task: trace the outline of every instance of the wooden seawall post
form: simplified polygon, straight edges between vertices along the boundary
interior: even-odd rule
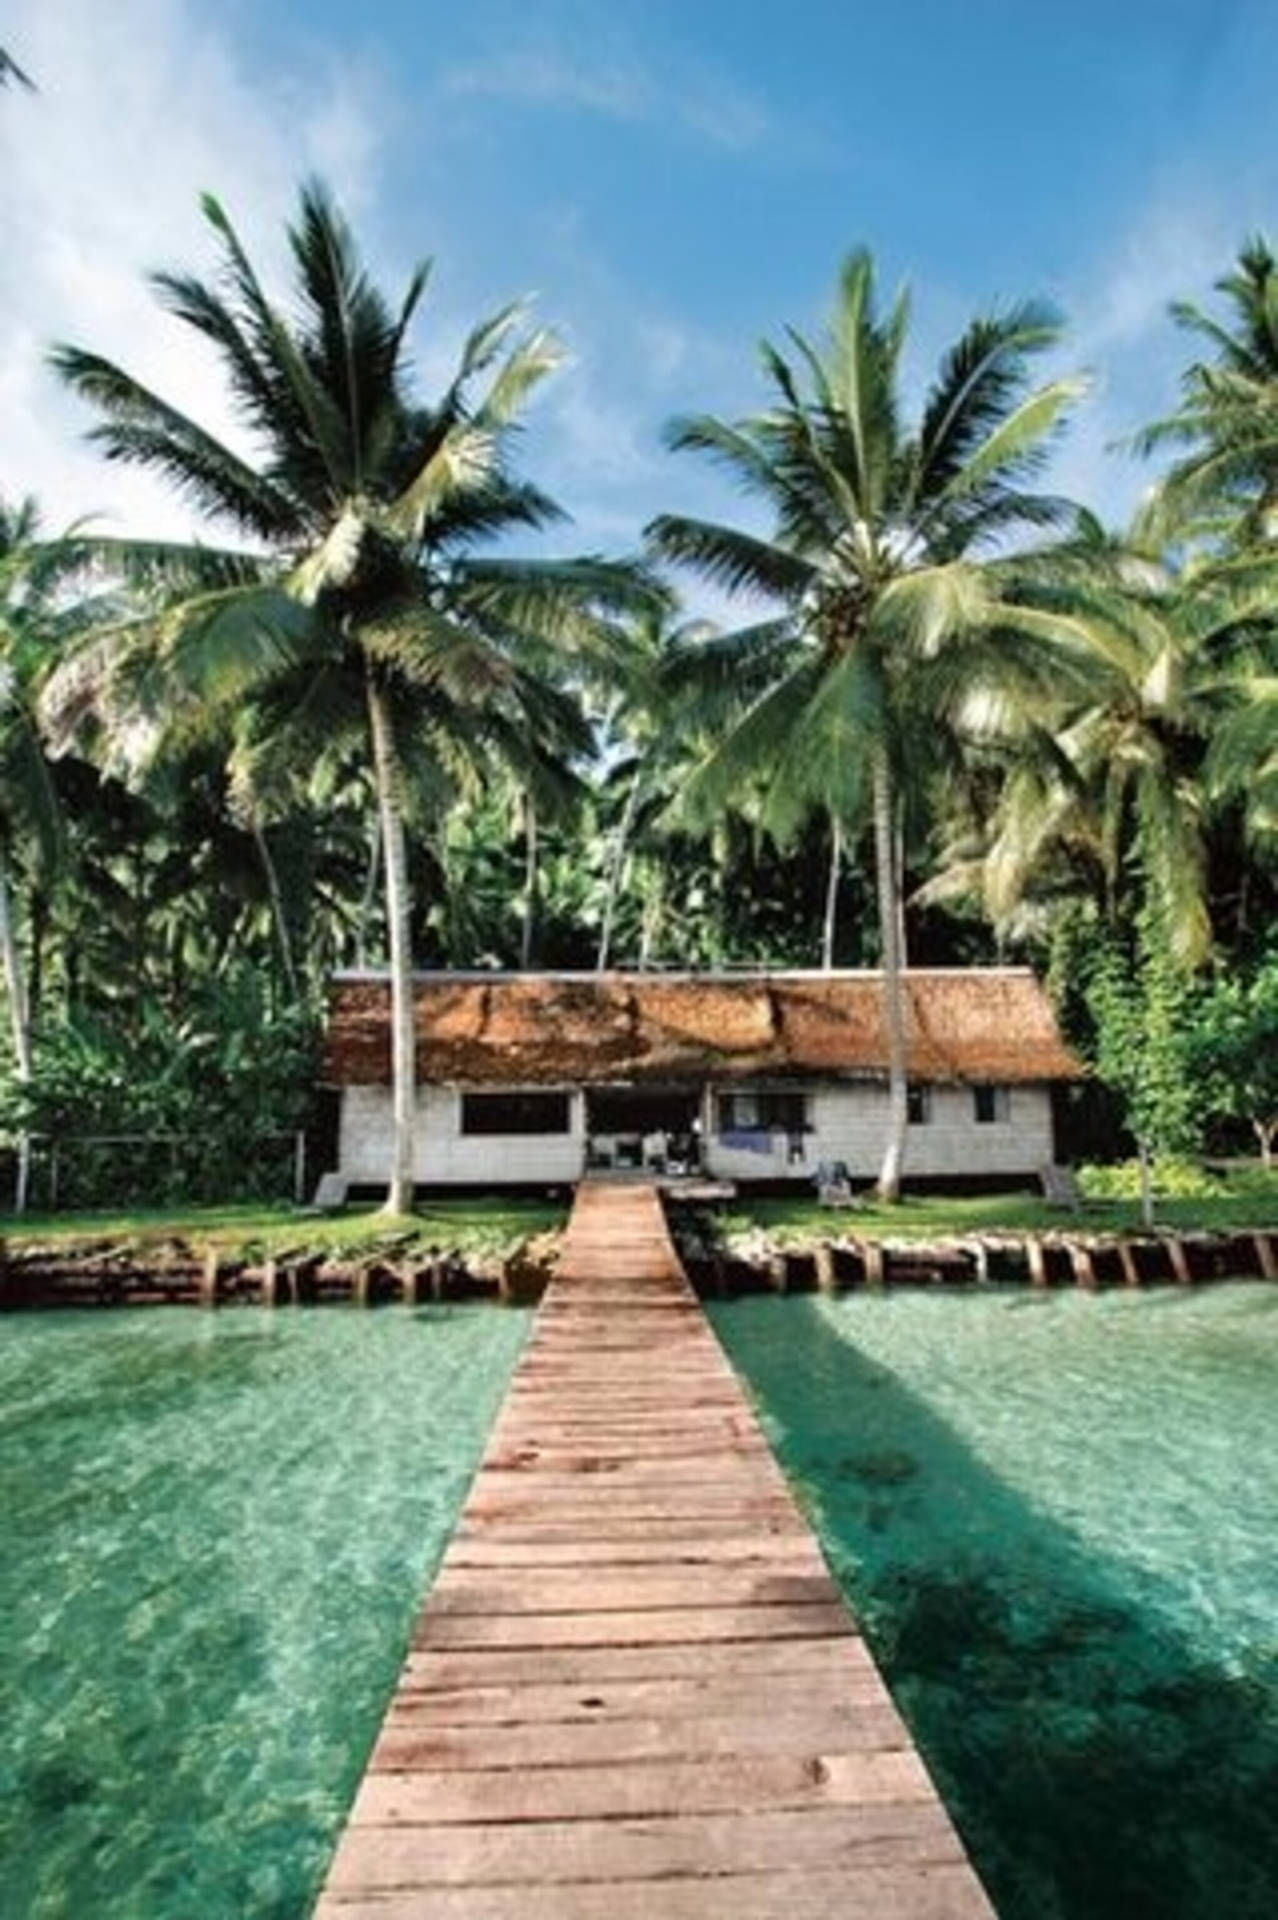
[[[430,1597],[317,1909],[316,1920],[811,1920],[833,1914],[892,1920],[994,1920],[988,1901],[675,1256],[653,1188],[591,1184],[580,1189],[562,1256]]]
[[[202,1306],[212,1308],[217,1304],[220,1279],[220,1260],[217,1248],[210,1245],[205,1252],[199,1278],[199,1301]]]

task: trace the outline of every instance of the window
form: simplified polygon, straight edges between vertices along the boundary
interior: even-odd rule
[[[490,1093],[463,1093],[461,1097],[460,1131],[464,1135],[566,1135],[570,1130],[570,1095],[565,1092],[494,1092]]]
[[[912,1125],[924,1125],[930,1122],[932,1115],[932,1090],[930,1086],[916,1083],[907,1087],[907,1122]]]
[[[807,1130],[807,1098],[802,1092],[792,1091],[750,1089],[720,1094],[717,1100],[719,1133],[780,1130],[792,1136],[801,1134]]]
[[[973,1088],[975,1122],[983,1124],[1004,1123],[1010,1121],[1010,1090],[1004,1085],[978,1085]]]

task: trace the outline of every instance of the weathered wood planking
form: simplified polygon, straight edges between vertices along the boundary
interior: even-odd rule
[[[319,1920],[822,1920],[992,1920],[992,1912],[937,1795],[676,1259],[653,1188],[590,1183],[579,1190],[564,1250],[413,1643],[316,1912]]]

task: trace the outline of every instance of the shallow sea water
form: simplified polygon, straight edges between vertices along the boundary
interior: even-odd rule
[[[1187,1293],[903,1293],[739,1302],[713,1309],[714,1322],[818,1531],[1004,1920],[1271,1920],[1278,1912],[1278,1288],[1242,1283]]]
[[[421,1597],[453,1526],[528,1326],[528,1315],[486,1307],[202,1313],[187,1309],[9,1316],[0,1321],[0,1915],[10,1920],[300,1920],[309,1910],[393,1685]]]

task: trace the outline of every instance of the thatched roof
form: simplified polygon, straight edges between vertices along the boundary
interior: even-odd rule
[[[416,976],[417,1072],[422,1082],[482,1086],[662,1083],[750,1078],[883,1077],[887,1064],[878,973],[740,975],[426,974]],[[912,970],[906,977],[909,1074],[920,1081],[1005,1083],[1077,1078],[1083,1069],[1062,1042],[1050,1004],[1030,970],[961,970]],[[387,1084],[390,1078],[389,987],[385,975],[339,975],[332,985],[323,1077],[330,1085]]]

